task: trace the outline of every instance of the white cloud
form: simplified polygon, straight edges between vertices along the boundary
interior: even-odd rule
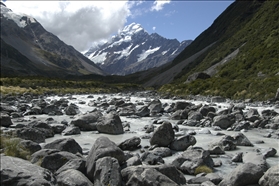
[[[13,12],[21,12],[31,16],[41,23],[46,30],[56,35],[67,44],[74,46],[78,51],[83,51],[89,48],[93,43],[107,38],[111,35],[115,33],[125,25],[127,17],[131,15],[130,9],[132,5],[127,1],[51,1],[6,1],[5,3],[8,8],[12,9]]]
[[[153,4],[152,8],[151,6],[151,11],[158,11],[162,10],[164,5],[167,4],[171,3],[170,2],[170,0],[156,0]]]
[[[152,30],[155,31],[156,27],[154,27],[156,26],[152,27]]]

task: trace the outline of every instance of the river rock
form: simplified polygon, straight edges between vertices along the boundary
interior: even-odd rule
[[[163,109],[161,101],[158,99],[154,99],[153,101],[149,103],[148,107],[150,111],[150,114],[154,114],[153,115],[161,112]]]
[[[98,138],[97,138],[89,153],[87,157],[86,164],[86,173],[88,178],[92,181],[94,181],[95,164],[98,159],[109,156],[109,157],[113,157],[117,159],[120,165],[124,163],[126,160],[124,153],[115,143],[109,140],[109,138],[102,136]]]
[[[49,125],[54,133],[57,134],[61,134],[63,130],[67,129],[66,128],[66,125],[62,124],[49,124]]]
[[[194,174],[196,168],[202,165],[205,165],[211,169],[213,169],[214,165],[214,163],[210,155],[209,151],[205,150],[201,148],[189,148],[186,150],[173,161],[172,164],[173,165],[178,169],[184,173],[187,174]]]
[[[63,171],[59,174],[56,176],[58,185],[69,186],[93,186],[93,184],[84,174],[77,170],[73,169],[69,169],[64,171]]]
[[[243,163],[252,163],[260,167],[265,171],[268,169],[268,165],[266,161],[266,158],[259,152],[246,152],[245,154],[244,152],[242,157]]]
[[[75,115],[79,113],[78,107],[74,104],[71,104],[65,108],[65,114],[68,115]]]
[[[37,143],[41,143],[45,142],[45,135],[39,130],[35,128],[25,127],[18,129],[15,131],[16,136],[23,139],[28,140],[30,140]]]
[[[171,156],[172,154],[172,150],[171,152],[170,148],[166,147],[157,147],[152,150],[150,152],[156,155],[160,156],[164,158],[165,157]]]
[[[218,186],[226,186],[230,185],[237,186],[245,186],[250,185],[257,184],[259,180],[263,175],[264,174],[264,170],[259,166],[256,165],[252,163],[245,163],[236,167],[231,173],[227,174],[224,178],[219,184]]]
[[[183,135],[185,136],[181,136],[173,140],[175,141],[171,142],[170,147],[171,150],[179,151],[183,151],[187,149],[190,146],[194,146],[196,144],[196,140],[194,136],[190,135]]]
[[[164,162],[163,158],[160,156],[154,154],[150,152],[144,152],[141,156],[140,158],[142,162],[143,163],[147,165],[152,165],[163,164]]]
[[[125,184],[125,185],[130,186],[136,185],[139,186],[177,186],[179,185],[165,175],[156,170],[157,169],[152,168],[136,167],[132,166],[126,168],[121,171],[122,177]]]
[[[183,109],[188,108],[192,106],[193,104],[190,102],[181,101],[177,101],[175,104],[173,109],[175,110],[173,111],[181,110],[185,110]]]
[[[71,169],[77,170],[84,174],[86,173],[85,165],[86,161],[86,160],[82,158],[77,158],[79,159],[71,159],[61,167],[55,172],[55,175],[57,175],[64,171]]]
[[[30,151],[31,155],[32,154],[42,149],[40,145],[37,143],[30,140],[21,140],[20,143],[21,146],[29,151]]]
[[[44,114],[57,113],[61,112],[57,106],[52,104],[45,106],[42,110],[42,114]]]
[[[48,138],[53,137],[54,135],[54,133],[51,127],[47,123],[39,121],[34,121],[32,122],[27,125],[28,127],[35,128],[42,132],[45,137]]]
[[[66,151],[74,154],[78,153],[82,154],[82,149],[80,145],[72,138],[61,138],[63,139],[58,139],[52,142],[45,144],[43,148],[46,149],[56,149],[62,151]]]
[[[141,117],[145,117],[149,116],[150,112],[150,108],[149,110],[148,106],[144,106],[140,108],[136,113],[137,115]]]
[[[126,140],[122,142],[118,145],[119,148],[123,150],[131,150],[129,151],[135,150],[139,148],[140,148],[141,139],[138,137],[133,137],[131,138]]]
[[[160,166],[156,166],[155,169],[161,173],[166,176],[179,185],[183,185],[186,184],[186,180],[185,177],[182,172],[178,170],[175,166],[171,165],[158,165]]]
[[[176,120],[187,119],[188,117],[188,110],[177,110],[171,115],[171,119]]]
[[[81,132],[79,128],[80,127],[70,126],[68,127],[64,130],[62,131],[62,135],[66,136],[69,135],[74,135],[81,134]]]
[[[121,186],[122,179],[119,165],[118,160],[112,157],[105,157],[98,159],[96,162],[96,168],[94,172],[94,185],[104,185],[117,186]]]
[[[0,126],[7,127],[8,127],[13,124],[9,115],[7,114],[0,113]]]
[[[98,122],[97,126],[97,130],[101,133],[114,134],[123,134],[124,132],[121,119],[120,118],[117,114],[113,113],[111,113],[104,116],[103,117],[102,121]]]
[[[158,127],[154,132],[150,140],[150,144],[153,145],[157,145],[161,147],[167,147],[174,139],[174,132],[172,128],[172,124],[169,122],[163,122],[163,124]]]
[[[263,155],[265,158],[272,157],[274,157],[276,155],[277,151],[275,148],[270,148],[261,150],[260,151]]]
[[[232,137],[234,138],[234,142],[235,141],[237,146],[252,146],[252,147],[254,146],[249,140],[243,133],[236,133],[238,134],[234,134]]]
[[[223,179],[219,174],[215,173],[209,173],[204,176],[207,178],[209,178],[210,181],[216,185],[218,185]]]
[[[56,179],[52,173],[48,170],[39,166],[33,164],[28,161],[19,158],[8,156],[1,155],[1,169],[1,185],[5,186],[6,185],[19,185],[23,186],[46,185],[56,185]]]
[[[214,103],[221,103],[226,102],[226,99],[223,97],[219,96],[215,96],[211,98],[211,102]]]
[[[103,115],[100,111],[96,111],[94,112],[93,112],[78,116],[78,117],[71,121],[71,125],[72,124],[77,127],[79,127],[81,131],[92,131],[97,130],[97,126],[96,126],[98,121]]]
[[[234,115],[220,115],[215,117],[214,116],[212,126],[218,126],[223,129],[227,129],[228,128],[235,122],[235,118]]]
[[[260,179],[258,183],[259,183],[260,186],[272,186],[279,185],[279,164],[276,165],[268,169]]]

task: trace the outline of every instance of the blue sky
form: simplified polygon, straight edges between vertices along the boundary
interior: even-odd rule
[[[169,3],[164,4],[162,9],[158,11],[150,11],[150,7],[152,7],[153,1],[149,1],[139,5],[135,7],[130,11],[134,12],[142,10],[141,12],[145,12],[140,15],[127,17],[127,24],[130,24],[132,22],[140,23],[149,33],[155,32],[169,39],[173,39],[175,38],[181,41],[189,39],[194,39],[202,32],[210,26],[213,22],[233,1],[172,1]]]
[[[35,18],[48,31],[56,35],[67,44],[74,46],[78,50],[82,52],[87,50],[91,46],[109,39],[112,35],[116,34],[127,25],[134,22],[141,24],[144,29],[150,34],[155,32],[166,38],[171,39],[175,38],[181,41],[190,39],[194,39],[202,32],[210,26],[213,22],[233,1],[176,1],[166,0],[160,1],[156,0],[140,1],[127,1],[123,0],[119,1],[11,1],[8,0],[3,3],[15,13],[24,13]]]

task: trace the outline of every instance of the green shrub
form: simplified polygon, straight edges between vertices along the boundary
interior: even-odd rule
[[[195,170],[194,174],[196,175],[200,173],[208,173],[206,174],[211,173],[214,171],[212,169],[205,165],[200,165],[202,166],[198,166]]]

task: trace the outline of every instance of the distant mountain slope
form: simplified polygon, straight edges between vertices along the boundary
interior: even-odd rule
[[[76,50],[71,46],[67,45],[56,36],[48,32],[33,18],[25,14],[14,13],[1,2],[1,75],[39,75],[37,76],[61,77],[69,75],[76,75],[95,74],[104,75],[105,73],[97,66]]]
[[[125,75],[133,73],[138,71],[147,70],[151,68],[160,66],[172,60],[187,46],[191,43],[191,40],[187,40],[180,43],[177,39],[167,39],[155,33],[149,35],[141,26],[140,24],[132,23],[132,24],[125,26],[123,30],[117,35],[112,37],[111,40],[104,44],[94,48],[89,49],[85,54],[85,55],[94,62],[106,72],[110,74]]]
[[[217,18],[211,26],[202,33],[182,52],[168,65],[163,68],[153,70],[153,76],[150,72],[149,79],[145,83],[146,86],[158,86],[165,85],[159,90],[166,92],[182,95],[191,94],[216,95],[220,95],[233,98],[249,98],[262,99],[272,98],[275,94],[276,90],[279,86],[279,10],[279,1],[263,1],[255,0],[253,1],[235,1]],[[210,74],[212,78],[194,80],[188,81],[190,76],[195,73],[201,73],[201,72]]]

